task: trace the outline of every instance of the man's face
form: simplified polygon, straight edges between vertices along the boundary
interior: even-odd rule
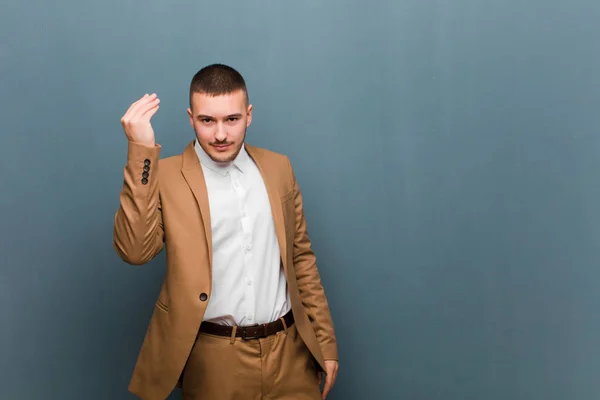
[[[247,104],[245,92],[241,90],[229,94],[216,96],[212,96],[202,93],[192,93],[191,108],[187,108],[190,119],[190,123],[195,132],[199,143],[206,153],[216,162],[228,162],[234,160],[238,154],[244,141],[247,127],[251,124],[252,116],[252,106]]]

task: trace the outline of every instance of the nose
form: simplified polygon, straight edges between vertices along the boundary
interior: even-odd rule
[[[227,134],[225,128],[222,123],[218,123],[220,124],[217,124],[217,129],[215,133],[215,137],[216,141],[220,142],[224,141],[227,137]]]

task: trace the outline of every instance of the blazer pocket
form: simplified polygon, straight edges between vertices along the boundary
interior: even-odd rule
[[[294,198],[294,194],[293,189],[292,189],[282,196],[281,197],[281,203],[283,204],[290,200]]]
[[[159,300],[156,301],[156,306],[163,311],[168,312],[168,308],[164,303]]]

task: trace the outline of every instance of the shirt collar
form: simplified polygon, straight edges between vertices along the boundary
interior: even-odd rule
[[[223,176],[227,175],[229,169],[233,166],[243,173],[248,168],[249,156],[245,148],[245,144],[243,143],[239,153],[233,161],[229,162],[216,162],[209,156],[199,144],[198,140],[196,140],[194,147],[201,164],[213,171]]]

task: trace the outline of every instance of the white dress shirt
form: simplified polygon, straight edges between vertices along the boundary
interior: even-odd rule
[[[290,303],[285,276],[280,260],[280,252],[267,191],[260,171],[243,146],[236,159],[228,163],[218,163],[211,159],[196,140],[195,147],[204,173],[208,194],[211,221],[213,262],[212,269],[212,292],[203,320],[230,326],[234,325],[243,326],[271,322],[285,315],[290,309]]]

